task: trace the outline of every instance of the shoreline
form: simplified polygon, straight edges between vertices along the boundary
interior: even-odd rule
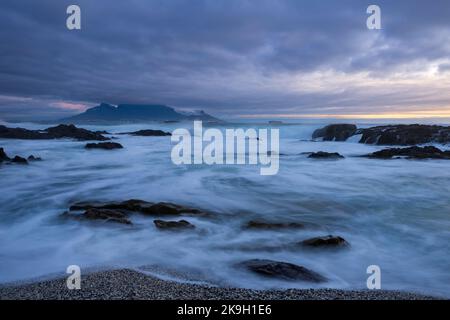
[[[382,290],[352,290],[330,289],[306,289],[260,290],[226,287],[216,287],[212,286],[163,280],[131,269],[117,269],[113,270],[95,271],[82,276],[81,290],[69,290],[66,286],[66,277],[62,277],[45,280],[39,280],[32,282],[17,282],[0,285],[0,300],[424,300],[445,299],[445,298],[400,291]]]

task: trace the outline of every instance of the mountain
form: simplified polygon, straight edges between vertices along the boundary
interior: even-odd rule
[[[182,113],[178,112],[172,108],[164,105],[148,105],[120,104],[117,107],[106,103],[102,103],[95,107],[91,108],[80,114],[59,120],[63,123],[100,123],[123,122],[167,121],[200,120],[210,122],[220,122],[222,121],[202,111],[195,113]]]

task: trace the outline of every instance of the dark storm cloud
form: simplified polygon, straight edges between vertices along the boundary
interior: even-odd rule
[[[448,102],[448,97],[436,94],[432,84],[424,85],[422,95],[412,94],[409,86],[396,87],[395,91],[360,88],[358,75],[365,72],[373,79],[389,79],[391,74],[420,71],[436,62],[440,72],[450,56],[450,1],[375,1],[382,9],[382,31],[369,31],[366,27],[366,8],[372,1],[264,1],[222,0],[108,1],[104,0],[54,1],[48,0],[32,1],[2,0],[0,8],[0,95],[33,99],[26,102],[0,98],[0,114],[25,111],[29,114],[66,107],[61,102],[92,105],[100,101],[115,103],[129,102],[142,103],[152,102],[169,104],[177,107],[202,108],[217,115],[252,114],[273,112],[322,113],[332,110],[338,113],[358,111],[362,108],[405,107],[409,105],[441,105]],[[68,31],[65,26],[67,5],[77,3],[82,9],[82,31]],[[345,77],[332,83],[333,89],[323,88],[323,77],[315,78],[321,90],[310,88],[308,75],[330,71]],[[299,78],[299,86],[291,87]]]

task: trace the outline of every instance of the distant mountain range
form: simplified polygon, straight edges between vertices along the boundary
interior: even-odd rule
[[[162,121],[202,120],[208,122],[222,122],[222,121],[202,111],[191,113],[182,113],[177,111],[170,107],[163,105],[148,105],[120,104],[117,107],[106,103],[102,103],[95,107],[91,108],[80,114],[59,120],[63,123],[106,123],[129,122]]]

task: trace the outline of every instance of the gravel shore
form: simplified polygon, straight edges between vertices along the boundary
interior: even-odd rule
[[[11,284],[0,286],[0,299],[4,300],[8,299],[87,300],[93,299],[98,300],[130,299],[137,300],[176,300],[180,299],[193,300],[217,300],[221,299],[228,300],[232,299],[247,300],[334,300],[338,299],[349,300],[411,300],[436,299],[432,297],[411,293],[395,291],[375,290],[374,291],[364,290],[359,291],[331,289],[300,289],[278,290],[255,290],[236,288],[215,287],[162,280],[139,272],[127,269],[120,269],[90,273],[83,276],[80,290],[68,290],[66,286],[66,278],[61,278],[25,284]]]

